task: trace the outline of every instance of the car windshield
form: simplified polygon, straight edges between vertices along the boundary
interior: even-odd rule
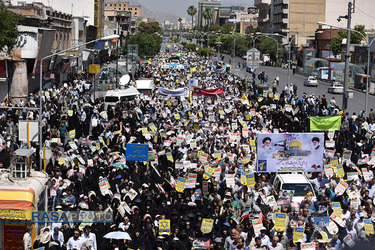
[[[311,186],[309,184],[305,183],[289,183],[287,184],[283,184],[282,189],[283,190],[294,190],[294,196],[304,196],[308,188],[309,189],[311,190]]]
[[[316,80],[316,78],[314,77],[309,77],[309,80]]]
[[[115,103],[119,101],[119,98],[116,96],[106,96],[105,98],[105,102]]]

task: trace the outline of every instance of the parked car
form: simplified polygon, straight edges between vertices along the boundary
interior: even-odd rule
[[[344,88],[343,84],[335,82],[331,85],[333,86],[328,87],[328,93],[339,94],[343,94],[344,92]]]
[[[307,86],[313,86],[318,87],[318,83],[317,78],[313,76],[309,76],[308,78],[304,80],[304,85]]]
[[[299,202],[303,201],[305,194],[308,190],[312,192],[313,196],[312,198],[314,199],[316,198],[315,191],[310,181],[302,174],[277,174],[273,183],[273,187],[278,194],[279,194],[279,197],[283,197],[283,193],[286,192],[290,191],[294,191],[294,196],[293,194],[292,202]]]

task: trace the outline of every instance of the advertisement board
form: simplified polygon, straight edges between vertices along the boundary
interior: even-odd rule
[[[267,133],[258,134],[257,145],[257,172],[319,172],[323,171],[324,133],[277,133],[273,134]]]

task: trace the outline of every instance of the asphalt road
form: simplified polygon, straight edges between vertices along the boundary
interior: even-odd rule
[[[305,94],[318,96],[325,95],[328,102],[334,97],[339,107],[343,106],[342,105],[342,94],[332,94],[327,92],[330,83],[318,81],[319,85],[318,87],[308,87],[303,85],[304,80],[306,77],[302,75],[297,74],[293,75],[291,71],[291,82],[296,83],[297,87],[297,93],[299,97],[305,92]],[[268,76],[269,82],[272,82],[278,75],[280,79],[280,84],[277,90],[280,93],[284,88],[288,78],[288,69],[277,68],[268,66],[261,66],[256,69],[257,74],[258,72],[265,71]],[[351,114],[354,112],[359,113],[360,111],[365,109],[365,93],[352,88],[353,92],[353,98],[348,100],[348,109],[345,111]],[[238,62],[243,60],[237,57],[235,60],[235,66],[232,59],[229,55],[225,55],[224,61],[228,64],[230,59],[235,71],[238,71]],[[368,113],[372,107],[375,109],[375,96],[369,94],[368,103]],[[245,69],[241,69],[241,73],[245,73]]]

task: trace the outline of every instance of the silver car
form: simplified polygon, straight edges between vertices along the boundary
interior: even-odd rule
[[[339,94],[343,94],[344,90],[344,88],[342,84],[340,83],[333,83],[332,86],[328,87],[328,93]]]
[[[308,78],[304,80],[304,86],[311,86],[318,87],[318,82],[316,78],[317,77],[311,76],[308,77]]]

